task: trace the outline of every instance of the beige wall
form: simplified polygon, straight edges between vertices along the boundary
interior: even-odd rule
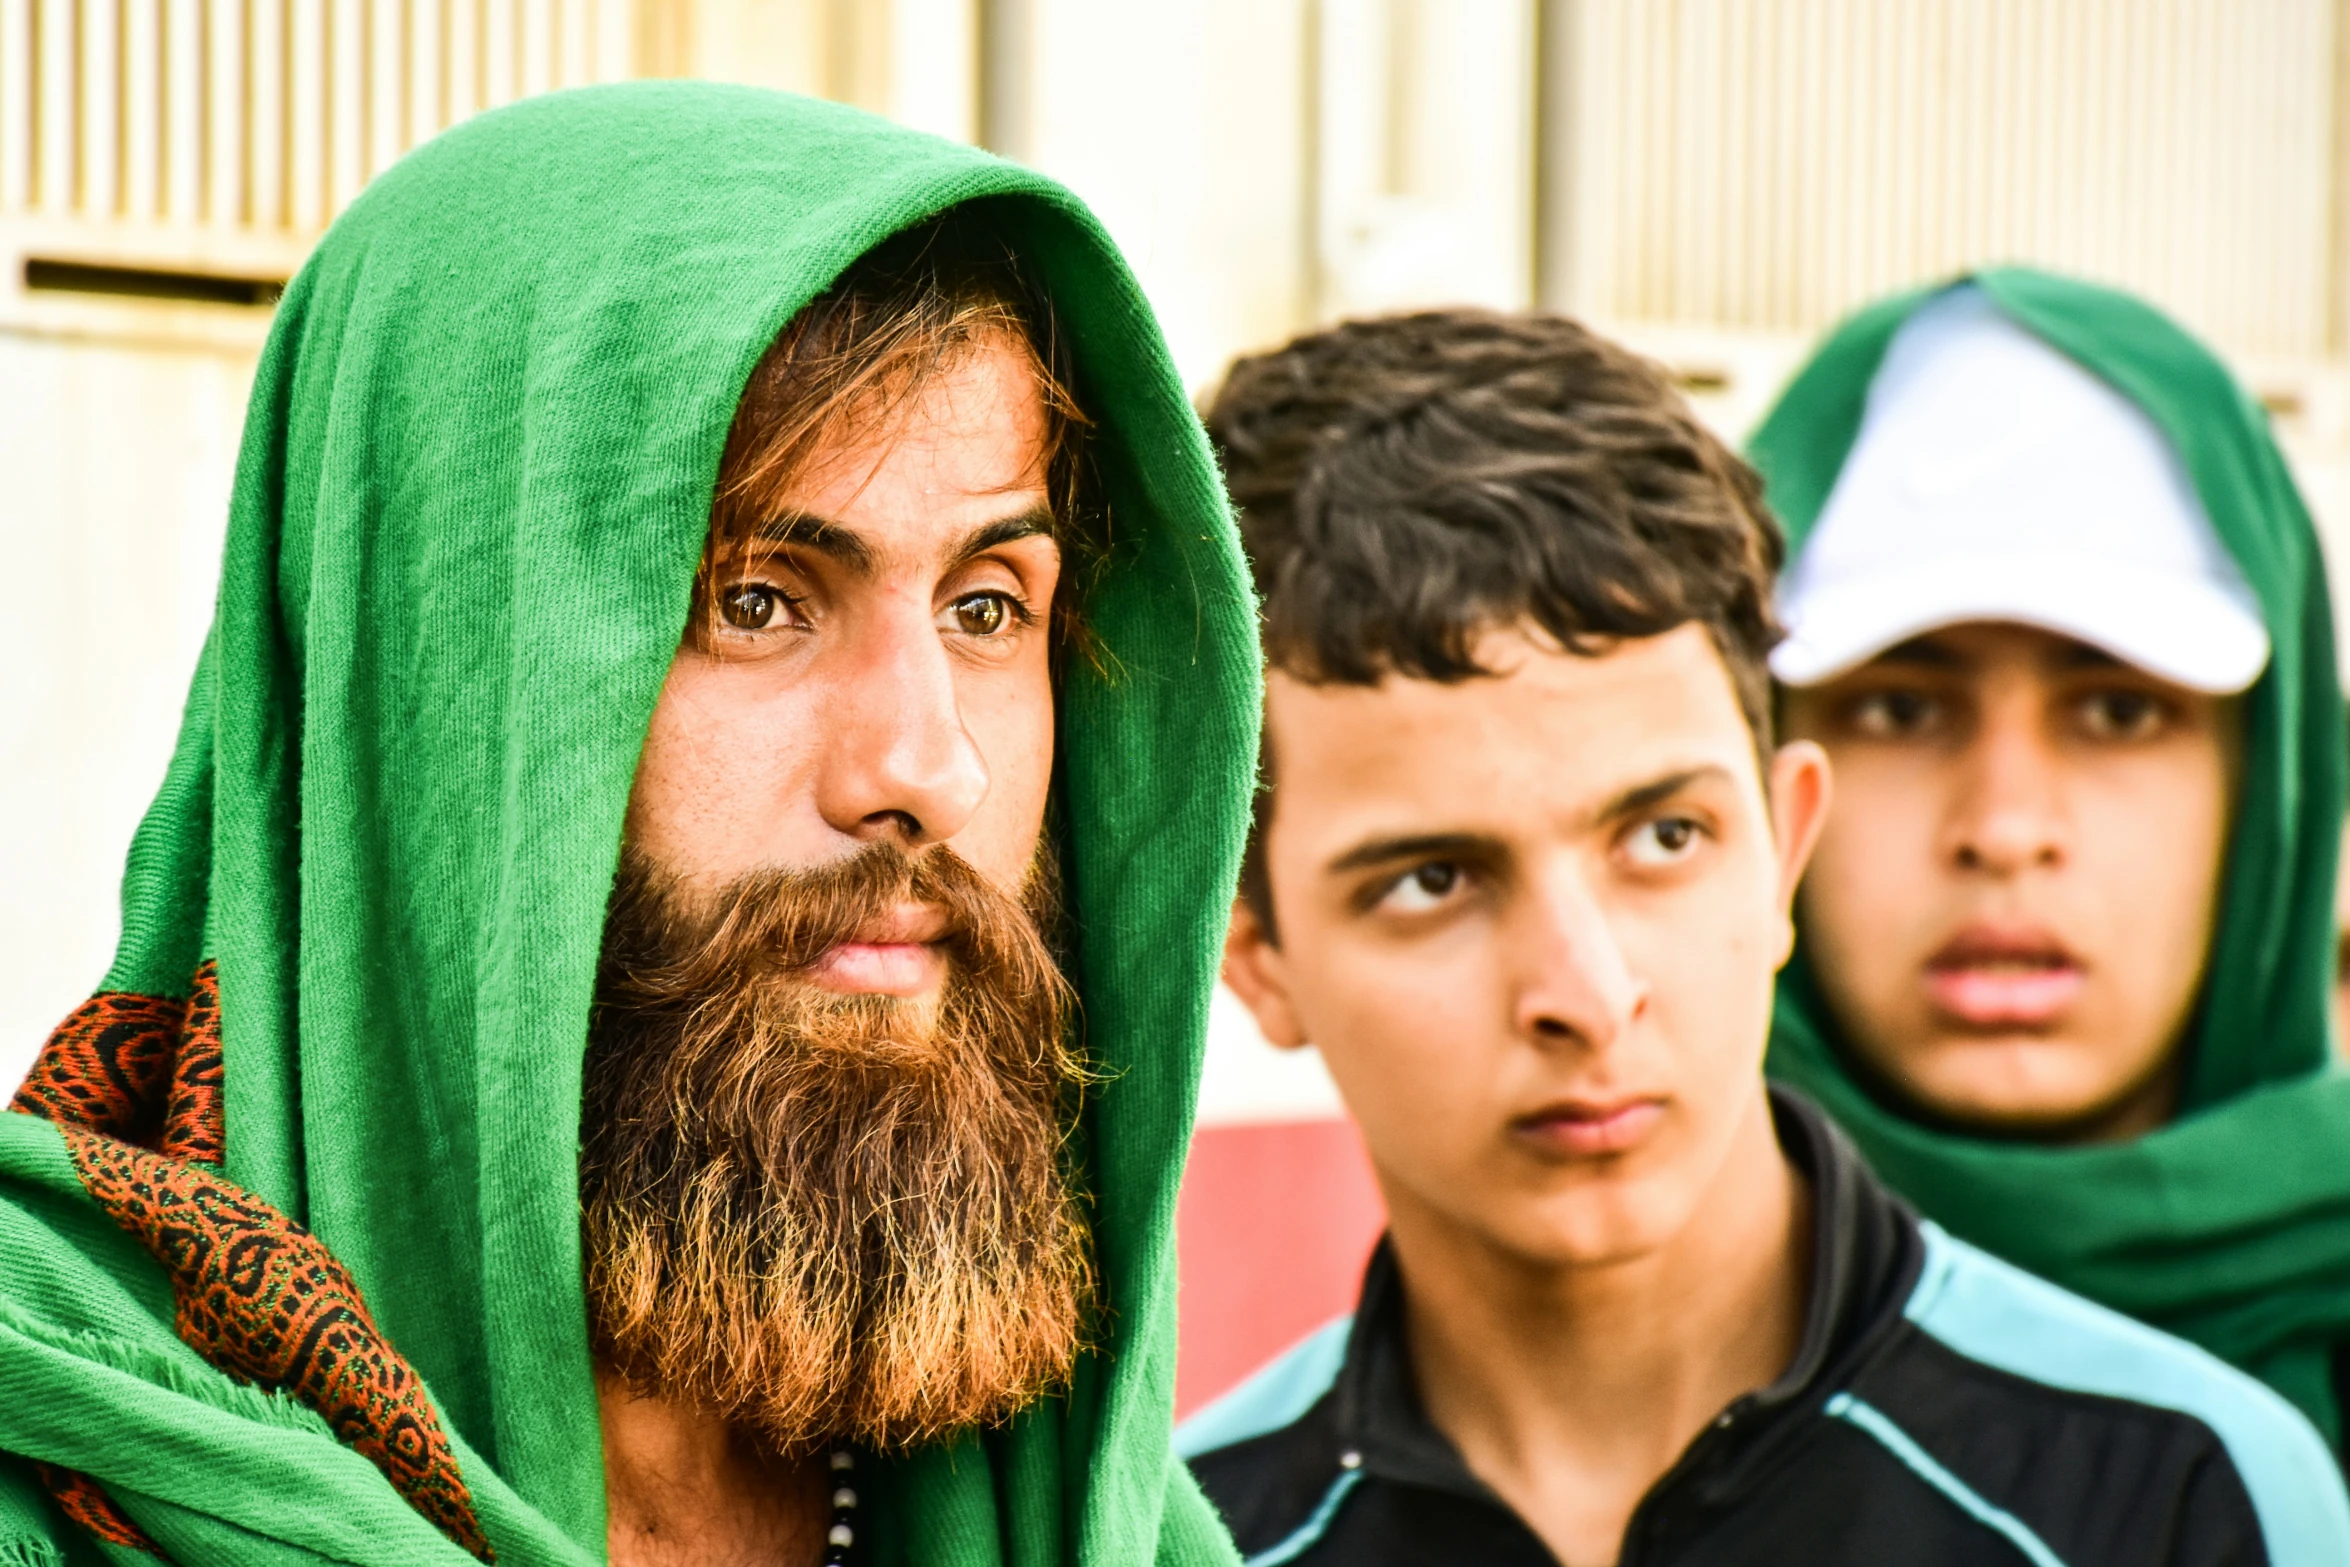
[[[2040,259],[2146,290],[2212,336],[2270,398],[2323,519],[2350,519],[2350,374],[2345,371],[2343,0],[1102,0],[0,0],[0,542],[0,824],[0,1081],[98,976],[111,943],[118,857],[161,768],[208,603],[244,391],[267,311],[26,290],[27,259],[94,262],[252,279],[286,276],[330,214],[403,149],[477,109],[552,87],[637,74],[701,74],[827,94],[1030,161],[1068,181],[1100,211],[1160,310],[1185,377],[1204,386],[1234,353],[1335,315],[1430,302],[1561,305],[1607,323],[1685,371],[1704,411],[1735,433],[1758,413],[1813,331],[1876,291],[1988,259]]]
[[[0,889],[0,1078],[13,1083],[44,1031],[93,986],[111,954],[119,857],[167,761],[188,677],[208,622],[237,427],[252,368],[246,354],[205,347],[0,333],[0,530],[10,565],[0,576]]]

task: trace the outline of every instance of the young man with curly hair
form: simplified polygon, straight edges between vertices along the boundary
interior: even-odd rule
[[[1268,675],[1265,780],[1224,970],[1276,1046],[1317,1045],[1363,1134],[1390,1216],[1355,1309],[1186,1425],[1178,1442],[1252,1562],[1297,1563],[2207,1563],[2350,1558],[2350,1506],[2316,1433],[2276,1396],[2197,1350],[2048,1286],[1918,1221],[1811,1105],[1763,1080],[1776,972],[1792,949],[1791,900],[1829,808],[1829,762],[1815,743],[1774,744],[1768,669],[1778,537],[1751,471],[1698,424],[1655,368],[1563,319],[1455,312],[1350,323],[1240,364],[1209,409],[1261,590]]]

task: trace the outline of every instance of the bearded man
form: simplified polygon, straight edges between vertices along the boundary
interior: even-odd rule
[[[737,1564],[1230,1561],[1230,1546],[1171,1455],[1172,1213],[1213,966],[1253,784],[1256,662],[1250,600],[1214,471],[1146,305],[1075,199],[1039,176],[845,110],[747,89],[659,84],[563,93],[484,116],[411,155],[354,203],[286,293],[254,390],[215,622],[170,773],[131,850],[121,954],[95,997],[60,1026],[0,1127],[0,1562]]]

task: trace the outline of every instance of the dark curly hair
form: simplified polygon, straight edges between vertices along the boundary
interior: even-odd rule
[[[1779,637],[1770,595],[1785,550],[1754,471],[1698,422],[1660,368],[1561,316],[1459,309],[1347,322],[1237,362],[1205,410],[1262,599],[1262,633],[1269,666],[1305,683],[1375,685],[1390,674],[1447,682],[1482,676],[1474,646],[1486,631],[1520,624],[1577,654],[1699,622],[1719,649],[1761,756],[1772,746],[1768,653]],[[1266,795],[1261,791],[1241,888],[1262,925],[1273,928],[1261,848]]]

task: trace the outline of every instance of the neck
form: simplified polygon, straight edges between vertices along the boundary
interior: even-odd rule
[[[1809,1205],[1777,1144],[1767,1100],[1759,1086],[1725,1161],[1682,1230],[1653,1252],[1599,1264],[1554,1263],[1508,1251],[1389,1186],[1392,1241],[1407,1295],[1407,1333],[1419,1392],[1433,1422],[1568,1567],[1615,1562],[1629,1517],[1641,1498],[1727,1404],[1781,1376],[1799,1347],[1808,1285]]]
[[[829,1477],[823,1452],[790,1459],[764,1449],[715,1415],[678,1402],[636,1395],[600,1367],[597,1378],[606,1478],[609,1562],[618,1567],[811,1567],[822,1558],[829,1511]]]

